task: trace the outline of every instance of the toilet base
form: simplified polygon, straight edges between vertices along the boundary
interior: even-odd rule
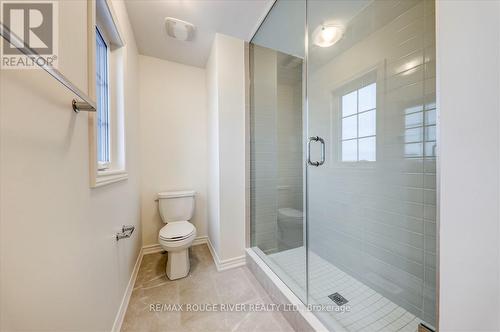
[[[190,269],[189,252],[188,248],[177,251],[168,251],[168,257],[166,267],[166,273],[167,277],[171,280],[179,279],[187,276]]]

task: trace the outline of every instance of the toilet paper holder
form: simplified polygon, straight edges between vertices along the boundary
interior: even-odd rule
[[[122,230],[120,233],[116,233],[116,241],[120,241],[119,240],[131,237],[131,236],[135,229],[135,226],[131,225],[124,225],[122,226]]]

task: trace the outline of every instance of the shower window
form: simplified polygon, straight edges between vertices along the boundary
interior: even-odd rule
[[[425,109],[422,105],[405,109],[405,158],[421,158],[425,156],[427,158],[432,158],[436,156],[436,111],[435,104],[426,105]]]
[[[376,82],[343,95],[340,99],[341,113],[341,160],[345,162],[376,161]]]

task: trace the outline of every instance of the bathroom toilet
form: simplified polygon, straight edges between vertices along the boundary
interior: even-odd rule
[[[161,246],[168,254],[166,269],[167,277],[171,280],[182,278],[186,276],[189,272],[190,267],[189,256],[189,248],[192,244],[196,236],[196,228],[190,222],[193,215],[195,203],[195,191],[177,191],[175,192],[163,192],[158,194],[159,210],[162,220],[166,225],[159,231],[159,242]]]
[[[299,247],[303,245],[303,212],[299,210],[292,208],[278,208],[278,244],[279,250],[285,250]]]

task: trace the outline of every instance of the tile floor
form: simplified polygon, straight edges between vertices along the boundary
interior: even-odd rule
[[[198,245],[190,249],[191,272],[186,278],[170,281],[165,275],[166,253],[160,253],[145,255],[141,264],[122,327],[122,331],[227,331],[294,331],[280,312],[211,312],[177,311],[150,311],[150,304],[237,304],[241,303],[250,304],[266,304],[273,303],[265,291],[247,268],[243,267],[217,272],[207,245]]]
[[[309,273],[310,281],[309,285],[310,299],[315,304],[332,305],[332,300],[327,296],[337,292],[349,300],[347,304],[352,311],[346,312],[330,312],[331,318],[338,322],[348,331],[355,331],[370,332],[381,331],[416,332],[421,319],[386,298],[366,285],[352,277],[312,252],[309,254]],[[305,291],[300,289],[304,282],[305,274],[305,247],[300,247],[269,255],[269,260],[274,269],[283,279],[291,276],[292,280],[284,281],[300,296]]]

